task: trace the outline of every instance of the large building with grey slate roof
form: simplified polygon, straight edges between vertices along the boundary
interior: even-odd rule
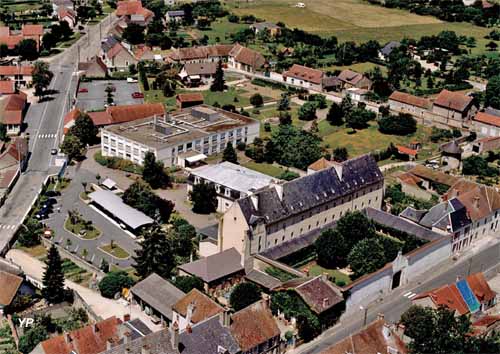
[[[349,211],[361,210],[368,207],[380,210],[382,203],[384,178],[375,161],[371,155],[363,155],[341,163],[334,163],[332,167],[324,169],[289,182],[274,183],[258,190],[244,198],[237,200],[226,212],[220,221],[218,244],[220,251],[234,247],[243,257],[244,261],[251,259],[252,255],[260,253],[289,241],[305,237],[309,234],[333,223]]]

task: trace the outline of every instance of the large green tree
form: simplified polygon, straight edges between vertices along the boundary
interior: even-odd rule
[[[345,119],[347,126],[353,129],[363,129],[367,127],[369,121],[375,119],[376,115],[375,113],[366,109],[357,107],[353,109],[346,115]]]
[[[328,122],[332,125],[336,126],[340,126],[344,124],[344,119],[343,121],[344,114],[340,105],[334,102],[333,102],[327,114],[326,118]]]
[[[82,157],[83,155],[84,149],[84,145],[80,140],[79,138],[74,135],[70,134],[67,134],[64,138],[63,142],[60,147],[61,151],[65,154],[66,154],[69,160],[78,159]]]
[[[197,289],[201,291],[204,291],[204,283],[202,279],[198,277],[194,276],[176,276],[172,282],[174,285],[185,293],[187,293],[193,289]]]
[[[386,264],[386,258],[383,246],[377,238],[371,238],[359,241],[351,250],[347,258],[351,269],[355,278],[368,274],[377,270]]]
[[[65,300],[66,294],[64,286],[64,274],[62,268],[62,261],[56,245],[52,245],[49,249],[47,256],[46,265],[42,280],[43,286],[42,295],[49,304],[58,304]]]
[[[138,276],[143,279],[153,273],[155,273],[165,278],[170,278],[172,271],[175,266],[175,260],[171,245],[168,241],[166,233],[162,230],[160,226],[155,224],[149,228],[145,229],[142,235],[144,239],[140,244],[140,248],[136,250],[136,254],[133,258],[135,263],[134,267]]]
[[[49,335],[45,327],[41,325],[36,325],[31,328],[27,329],[24,333],[19,339],[19,343],[18,348],[21,353],[31,353],[33,350],[39,343],[48,339]]]
[[[116,271],[107,273],[99,283],[99,288],[101,295],[107,298],[114,298],[115,294],[120,293],[123,288],[130,288],[134,284],[133,280],[126,272],[122,271]]]
[[[79,113],[76,119],[74,125],[70,129],[70,133],[78,138],[82,144],[87,145],[91,145],[95,144],[97,140],[98,128],[94,124],[94,123],[88,114],[84,113]]]
[[[216,71],[215,74],[214,79],[210,87],[210,91],[220,92],[224,91],[225,87],[225,83],[224,74],[222,66],[222,61],[219,61],[217,65]]]
[[[140,25],[132,23],[129,23],[123,32],[122,37],[124,40],[133,45],[142,44],[145,42],[144,27]]]
[[[300,120],[304,120],[308,121],[312,120],[316,118],[316,114],[317,104],[314,102],[306,102],[299,108],[298,113],[298,117]]]
[[[33,218],[28,218],[25,222],[21,227],[19,232],[19,236],[17,241],[21,246],[26,247],[32,247],[40,244],[41,240],[41,236],[44,230],[42,225],[37,219]]]
[[[231,142],[229,142],[223,152],[223,154],[222,161],[226,161],[237,164],[238,162],[238,158],[235,150]]]
[[[375,228],[373,224],[362,212],[358,211],[349,212],[339,219],[336,226],[336,230],[344,237],[344,239],[349,246],[349,250],[355,244],[359,241],[368,238],[372,238],[376,236]]]
[[[486,87],[485,98],[485,105],[486,107],[490,106],[496,109],[500,109],[500,75],[497,75],[490,78]]]
[[[321,233],[321,234],[314,244],[318,258],[317,260],[319,265],[326,268],[333,269],[336,267],[342,267],[346,265],[346,256],[349,251],[348,245],[342,235],[337,230],[331,229],[327,229]]]
[[[232,291],[230,297],[229,302],[232,308],[236,311],[238,311],[260,300],[261,298],[261,290],[258,286],[253,283],[247,282],[243,282],[235,286]]]
[[[400,113],[396,116],[390,115],[380,117],[379,121],[378,119],[379,131],[385,134],[403,135],[407,135],[415,133],[417,129],[417,123],[415,119],[410,114],[404,113]]]
[[[35,60],[39,57],[38,49],[36,41],[30,38],[26,39],[22,39],[16,46],[15,49],[22,60],[34,61]]]
[[[170,186],[170,177],[166,172],[162,161],[156,161],[156,157],[154,153],[148,150],[145,155],[143,165],[143,171],[142,176],[145,181],[154,189],[159,188],[164,188]]]
[[[168,222],[171,214],[174,208],[174,203],[168,200],[163,199],[154,193],[149,185],[141,181],[137,181],[132,184],[123,194],[122,198],[125,203],[141,211],[159,222]]]
[[[218,202],[217,199],[217,193],[213,184],[205,183],[201,183],[194,185],[192,190],[189,194],[191,200],[193,204],[192,210],[196,213],[203,214],[208,214],[216,211]]]
[[[53,73],[49,69],[48,63],[38,61],[34,63],[32,75],[32,81],[35,91],[35,95],[42,98],[45,94],[47,89],[48,88],[53,77]]]

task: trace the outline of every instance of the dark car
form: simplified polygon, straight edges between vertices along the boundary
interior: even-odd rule
[[[132,98],[144,98],[144,94],[140,92],[136,92],[132,93]]]
[[[45,194],[45,196],[50,197],[56,197],[61,195],[61,193],[57,191],[46,191]]]

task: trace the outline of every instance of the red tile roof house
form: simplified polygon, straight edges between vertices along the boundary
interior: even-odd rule
[[[425,113],[430,111],[432,104],[428,99],[422,97],[414,96],[404,92],[394,91],[389,98],[389,105],[390,109],[399,112],[404,113],[408,113],[416,117],[423,117]]]
[[[473,124],[474,130],[479,136],[488,137],[496,137],[500,136],[500,117],[484,112],[477,112],[473,120]]]
[[[0,80],[0,97],[3,95],[7,95],[16,93],[16,89],[15,80],[5,79],[4,80]]]
[[[22,93],[8,95],[2,98],[0,96],[0,119],[1,123],[5,125],[7,130],[7,135],[18,135],[21,131],[24,115],[26,111],[27,105],[27,98],[26,94]]]
[[[396,145],[397,150],[399,155],[402,155],[403,158],[407,158],[409,161],[413,161],[417,159],[418,157],[418,151],[404,146],[398,145]]]
[[[129,64],[136,64],[139,62],[136,58],[129,45],[122,42],[118,42],[112,47],[108,51],[103,51],[102,57],[104,62],[110,71],[121,71],[128,70]]]
[[[0,66],[0,80],[9,79],[15,81],[17,86],[30,86],[32,83],[32,76],[33,66]]]
[[[44,31],[44,30],[42,25],[37,25],[23,24],[20,33],[14,33],[7,27],[0,27],[0,44],[6,44],[10,50],[14,49],[17,44],[24,39],[34,39],[39,49]]]
[[[202,94],[200,93],[181,93],[176,96],[176,99],[177,107],[181,109],[184,108],[190,107],[204,103],[204,98]]]
[[[228,66],[234,69],[251,73],[261,72],[267,64],[266,60],[262,54],[256,51],[242,46],[238,44],[236,44],[229,53]]]
[[[139,104],[116,106],[110,106],[105,111],[93,112],[89,112],[87,113],[97,127],[102,127],[110,125],[123,123],[155,116],[164,116],[166,113],[164,106],[160,103],[147,103],[145,104]],[[68,112],[64,118],[64,133],[66,134],[73,125],[76,119],[81,112],[77,109],[73,109],[72,111]]]
[[[146,26],[146,25],[150,23],[154,17],[154,13],[148,9],[143,7],[141,0],[130,0],[128,1],[119,1],[117,5],[116,16],[120,18],[120,17],[124,17],[127,23],[134,23]]]
[[[74,28],[77,22],[76,15],[76,14],[74,10],[63,7],[59,7],[57,11],[58,20],[61,21],[66,21],[68,24],[70,28]]]
[[[26,139],[20,138],[19,137],[12,140],[5,151],[0,154],[0,199],[2,204],[4,199],[4,198],[13,186],[21,171],[25,169],[28,153],[28,144]]]
[[[358,73],[351,70],[346,69],[341,72],[338,76],[339,81],[340,80],[342,89],[357,88],[365,89],[370,90],[372,83],[368,78],[363,75]]]
[[[498,150],[500,149],[500,136],[492,136],[488,137],[485,137],[477,140],[473,142],[472,151],[479,154],[485,153],[489,151],[493,151]]]
[[[174,63],[184,64],[189,63],[196,63],[217,62],[221,59],[224,63],[228,60],[229,54],[234,46],[232,45],[212,45],[210,46],[204,46],[194,47],[180,48],[176,49],[169,54],[166,59],[167,62]]]
[[[197,289],[193,289],[175,303],[172,308],[173,314],[173,322],[177,322],[180,332],[185,329],[212,317],[224,312],[224,308],[219,305],[202,292]]]
[[[435,114],[447,118],[447,120],[454,120],[462,123],[472,118],[477,111],[477,107],[474,106],[473,98],[458,92],[454,92],[446,90],[442,90],[438,96],[434,101],[432,111]]]
[[[323,91],[323,80],[326,76],[323,71],[296,64],[293,65],[293,66],[283,73],[283,78],[285,82],[289,84],[319,91]]]

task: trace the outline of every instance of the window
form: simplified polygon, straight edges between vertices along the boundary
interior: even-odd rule
[[[209,142],[209,138],[207,137],[205,138],[204,138],[203,142],[204,144],[208,144]]]
[[[217,142],[217,135],[213,135],[212,138],[212,142],[214,142],[212,143]]]
[[[182,145],[184,144],[180,145],[177,147],[177,151],[180,152],[182,152],[184,149],[184,145]]]
[[[190,143],[187,143],[186,148],[187,151],[192,150],[192,144],[193,146],[192,142],[188,142]]]

